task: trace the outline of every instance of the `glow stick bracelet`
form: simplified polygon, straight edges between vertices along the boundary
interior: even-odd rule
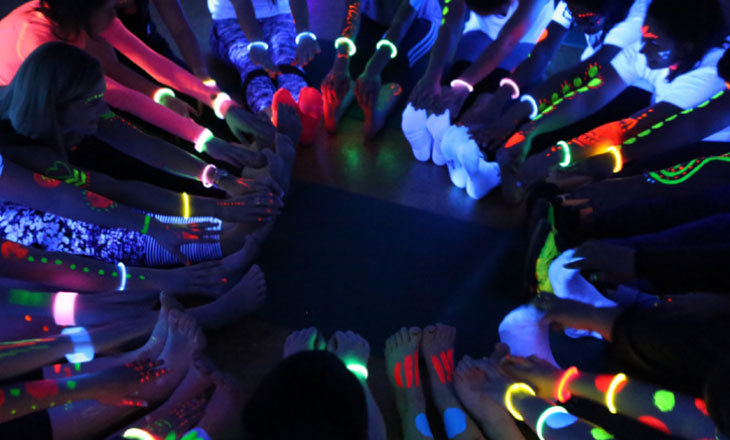
[[[576,366],[572,366],[564,372],[556,385],[554,392],[554,396],[557,401],[561,403],[564,403],[571,398],[571,394],[569,390],[570,383],[576,379],[579,375],[579,371]]]
[[[539,112],[539,108],[535,98],[528,94],[524,94],[520,99],[521,102],[528,102],[532,107],[532,111],[529,117],[531,121],[532,120],[533,120],[538,116]]]
[[[260,47],[264,50],[268,50],[269,46],[267,42],[263,41],[256,41],[249,43],[247,46],[247,51],[249,51],[250,52],[253,47]]]
[[[185,192],[183,192],[181,196],[182,198],[182,217],[186,219],[190,218],[190,204],[189,195]]]
[[[207,147],[207,142],[214,138],[213,134],[210,130],[206,128],[199,134],[196,140],[194,145],[194,149],[199,153],[204,153]]]
[[[65,356],[69,363],[81,363],[88,362],[94,359],[95,351],[88,331],[83,327],[68,327],[63,329],[61,334],[70,336],[73,344],[74,344],[74,352],[66,354]]]
[[[505,77],[500,81],[499,86],[502,87],[506,85],[511,87],[513,89],[513,93],[511,96],[512,99],[518,99],[520,96],[520,89],[518,85],[515,81],[510,78]]]
[[[220,119],[224,119],[225,113],[223,108],[226,103],[232,102],[232,98],[227,94],[223,92],[219,92],[213,102],[213,107],[215,115]]]
[[[157,103],[163,105],[162,100],[167,96],[175,98],[175,94],[173,90],[169,88],[164,87],[159,89],[155,92],[153,96],[153,100]]]
[[[120,277],[120,284],[118,288],[116,289],[119,291],[124,291],[126,287],[127,279],[127,273],[125,264],[122,262],[118,262],[117,265],[118,269],[118,273]]]
[[[310,38],[315,41],[317,41],[317,37],[316,36],[313,32],[309,31],[304,31],[300,33],[295,37],[295,42],[298,46],[299,44],[303,38]]]
[[[615,395],[617,392],[617,388],[623,383],[627,381],[627,377],[624,373],[619,373],[613,378],[605,395],[605,403],[608,410],[613,414],[617,414],[617,409],[615,406]]]
[[[201,174],[200,180],[205,188],[209,188],[213,186],[215,181],[215,176],[217,172],[217,167],[212,164],[207,164],[204,168]],[[213,177],[208,176],[212,170],[214,172]]]
[[[376,50],[379,50],[381,47],[385,46],[389,48],[391,52],[390,57],[392,59],[396,58],[398,53],[398,49],[394,43],[386,39],[381,39],[376,45]]]
[[[544,425],[551,416],[560,413],[568,414],[567,410],[560,406],[553,406],[548,408],[540,415],[536,424],[536,432],[540,440],[545,440],[543,433],[544,429]]]
[[[67,292],[59,291],[54,295],[53,311],[53,315],[56,325],[63,326],[72,326],[76,325],[75,316],[75,302],[78,296],[78,292]]]
[[[516,420],[520,421],[524,421],[524,417],[517,411],[513,405],[512,401],[512,397],[514,393],[519,392],[525,393],[534,396],[536,395],[535,391],[526,383],[514,383],[508,387],[505,393],[504,398],[504,405],[510,413]]]
[[[348,46],[348,54],[349,56],[353,56],[357,53],[357,48],[355,44],[350,38],[346,37],[340,37],[335,40],[334,45],[336,49],[338,49],[340,45],[345,44]]]
[[[563,161],[559,162],[559,166],[564,168],[570,165],[572,158],[570,148],[567,142],[563,141],[560,141],[556,144],[561,147],[564,152],[564,156]]]
[[[463,87],[467,88],[468,92],[472,93],[474,89],[474,86],[467,82],[458,78],[453,80],[450,83],[450,87],[454,88],[457,87]]]

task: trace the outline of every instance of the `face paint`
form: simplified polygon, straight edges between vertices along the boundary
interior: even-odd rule
[[[615,414],[617,413],[617,409],[615,405],[615,395],[622,390],[625,385],[626,385],[627,379],[626,375],[622,373],[619,373],[612,379],[605,394],[605,404],[610,413]]]
[[[14,242],[10,241],[3,241],[0,247],[0,253],[3,257],[8,258],[12,258],[23,259],[27,257],[29,251],[26,247]]]
[[[52,295],[46,292],[34,292],[22,289],[9,289],[8,304],[13,305],[18,305],[28,307],[49,307],[51,303]]]
[[[52,166],[46,169],[44,175],[61,181],[65,183],[79,187],[85,188],[89,186],[90,182],[89,174],[71,166],[62,161],[55,161]]]
[[[594,440],[609,440],[615,438],[611,434],[599,427],[596,427],[591,429],[590,433]]]
[[[355,3],[348,5],[348,8],[346,16],[346,24],[343,30],[342,29],[341,37],[346,37],[353,44],[350,48],[350,56],[354,55],[354,51],[351,49],[355,47],[353,42],[349,39],[354,35],[356,25],[359,20],[360,8],[360,1],[355,2]],[[336,49],[338,46],[337,41],[335,45]]]
[[[450,439],[455,437],[466,431],[467,426],[466,415],[460,408],[447,408],[444,412],[444,424],[447,435]]]
[[[543,433],[545,425],[551,417],[559,417],[559,414],[568,414],[567,410],[562,407],[558,406],[554,406],[546,409],[539,417],[536,423],[536,432],[540,440],[546,440]],[[573,422],[578,419],[574,417]]]
[[[446,352],[441,352],[439,356],[433,355],[431,359],[433,367],[437,374],[441,383],[444,384],[449,383],[453,381],[453,373],[454,369],[453,360],[453,349],[450,349]]]
[[[94,101],[101,100],[103,99],[105,94],[103,93],[99,93],[88,98],[86,102],[87,104],[92,102]]]
[[[34,173],[34,181],[40,186],[44,188],[54,188],[59,186],[62,182],[56,179],[50,178],[38,173]]]
[[[645,39],[659,39],[659,37],[655,34],[651,32],[650,33],[649,27],[648,25],[644,25],[641,30],[642,32],[642,37]]]
[[[697,398],[694,401],[696,409],[706,416],[709,416],[709,412],[708,412],[706,404],[703,399]]]
[[[417,429],[419,433],[428,438],[434,438],[428,422],[426,414],[420,412],[415,419],[415,424]]]
[[[671,432],[664,422],[652,416],[645,415],[638,417],[638,421],[642,423],[655,429],[665,433],[671,435]]]
[[[512,400],[514,394],[527,394],[531,396],[535,396],[536,394],[534,390],[526,383],[514,383],[507,388],[504,397],[504,406],[516,420],[520,421],[524,421],[524,417],[519,413],[513,405]]]
[[[180,440],[211,440],[210,436],[207,433],[204,429],[198,427],[190,431],[184,435]]]
[[[83,363],[93,360],[95,353],[93,345],[89,334],[84,327],[69,327],[63,329],[61,334],[70,336],[74,347],[74,352],[66,354],[66,359],[71,363]]]
[[[150,222],[151,218],[149,215],[145,215],[144,223],[142,228],[140,231],[140,232],[142,235],[146,235],[148,233],[149,229]]]

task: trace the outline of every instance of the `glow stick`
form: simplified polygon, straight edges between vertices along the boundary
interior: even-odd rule
[[[263,41],[256,41],[249,43],[247,46],[247,51],[251,52],[252,47],[260,47],[264,50],[268,50],[269,46],[267,42]]]
[[[615,406],[615,395],[617,391],[618,386],[627,381],[627,377],[624,373],[619,373],[613,378],[605,395],[605,403],[607,408],[612,414],[616,414],[617,410]]]
[[[516,99],[520,97],[520,89],[518,85],[515,81],[510,78],[505,77],[500,81],[499,86],[502,87],[506,85],[511,87],[513,89],[513,93],[511,96],[512,99]]]
[[[620,151],[617,147],[613,146],[607,149],[607,152],[613,155],[614,157],[615,163],[613,171],[613,173],[617,173],[621,171],[623,166],[623,159],[622,155]]]
[[[351,363],[346,365],[347,369],[353,373],[358,379],[365,380],[369,377],[368,369],[364,365],[356,363]]]
[[[298,45],[303,38],[310,38],[315,41],[317,41],[317,37],[316,36],[313,32],[309,31],[304,31],[300,33],[295,37],[295,43]]]
[[[190,218],[190,205],[189,196],[186,192],[182,192],[182,217],[186,219]]]
[[[215,115],[220,119],[224,119],[225,115],[222,108],[225,104],[231,102],[232,98],[227,94],[223,92],[219,92],[213,102],[213,107]]]
[[[126,287],[127,277],[127,273],[125,264],[122,262],[118,262],[117,264],[119,276],[120,276],[120,284],[118,288],[116,289],[119,291],[124,291]]]
[[[538,116],[539,112],[539,108],[535,98],[528,94],[524,94],[520,99],[521,102],[528,102],[532,107],[532,111],[529,117],[532,121],[533,120]]]
[[[194,145],[194,149],[199,153],[204,153],[207,147],[207,142],[214,138],[213,134],[210,130],[206,128],[199,135],[196,140]]]
[[[549,408],[548,408],[540,415],[536,424],[536,432],[540,440],[545,440],[543,433],[544,426],[547,421],[552,415],[560,413],[568,413],[568,411],[560,406],[554,406]]]
[[[155,437],[148,432],[142,429],[136,428],[129,428],[123,433],[122,437],[123,439],[138,440],[156,440]]]
[[[458,78],[453,80],[450,83],[450,87],[454,88],[455,87],[459,87],[459,86],[467,88],[468,92],[472,93],[474,89],[474,86],[467,82]]]
[[[571,382],[577,378],[579,374],[579,370],[574,366],[572,366],[563,373],[556,386],[554,396],[558,402],[563,403],[570,399],[571,395],[568,388]]]
[[[396,45],[392,42],[386,39],[381,39],[376,45],[376,50],[378,50],[382,47],[385,46],[389,48],[391,52],[390,57],[392,59],[397,57],[398,51]]]
[[[68,327],[63,329],[61,334],[70,336],[74,347],[74,352],[66,354],[65,356],[69,363],[81,363],[88,362],[94,359],[95,351],[88,331],[83,327]]]
[[[512,400],[513,393],[520,392],[526,393],[532,396],[536,395],[535,391],[526,383],[514,383],[508,387],[505,393],[504,398],[504,405],[510,413],[516,420],[520,421],[524,421],[524,417],[517,411],[513,405]]]
[[[211,188],[214,184],[215,177],[210,178],[209,173],[212,171],[217,174],[217,168],[214,164],[209,164],[204,167],[200,179],[202,183],[205,188]]]
[[[78,293],[74,292],[66,292],[58,291],[54,298],[53,311],[53,315],[56,325],[63,326],[72,326],[76,325],[75,318],[75,303]]]
[[[169,88],[164,87],[159,89],[155,92],[153,96],[153,100],[157,103],[163,105],[163,104],[162,100],[167,96],[175,98],[175,94],[173,90]]]
[[[558,165],[564,168],[570,165],[570,164],[572,160],[570,148],[567,142],[563,141],[559,141],[556,145],[561,146],[564,152],[564,157],[563,162],[562,160]]]
[[[345,44],[348,46],[348,55],[350,56],[354,56],[357,51],[357,48],[355,44],[350,38],[346,37],[340,37],[336,39],[334,44],[336,49],[338,49],[340,45]]]

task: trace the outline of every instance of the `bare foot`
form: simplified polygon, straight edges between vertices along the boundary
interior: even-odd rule
[[[292,332],[286,339],[283,352],[283,357],[286,358],[299,352],[306,351],[321,350],[325,348],[326,344],[322,336],[315,327],[310,327],[298,331]]]
[[[253,265],[243,278],[229,291],[213,302],[192,310],[193,314],[205,329],[218,329],[236,319],[253,312],[262,306],[266,298],[266,283],[263,272],[258,265]]]
[[[221,280],[223,284],[223,289],[222,293],[226,291],[233,285],[239,281],[244,273],[249,269],[259,254],[260,244],[257,240],[250,236],[246,236],[243,247],[237,251],[223,258],[223,263],[222,268],[223,276]]]
[[[176,310],[171,310],[168,314],[168,333],[165,345],[158,359],[164,360],[168,374],[153,384],[155,386],[144,389],[139,396],[151,402],[158,402],[167,398],[183,380],[192,362],[194,353],[203,350],[206,345],[205,336],[192,315]]]
[[[386,340],[385,345],[385,358],[387,373],[396,397],[396,401],[403,430],[403,436],[405,440],[411,440],[427,438],[434,438],[426,417],[426,405],[419,370],[419,355],[422,333],[421,329],[417,327],[406,328],[404,327]]]
[[[279,108],[276,116],[277,116],[276,126],[278,132],[287,136],[291,139],[293,144],[297,145],[302,132],[302,122],[296,108],[286,104],[279,104]]]
[[[454,343],[456,335],[456,328],[441,324],[437,324],[425,327],[421,345],[429,376],[434,404],[444,419],[444,424],[448,438],[453,439],[484,439],[473,420],[467,416],[456,395],[453,384],[454,368]]]
[[[490,377],[485,370],[480,367],[478,362],[466,355],[458,364],[455,375],[455,388],[460,401],[483,430],[490,438],[509,439],[523,439],[522,435],[511,417],[504,408],[501,401],[493,396],[503,396],[506,389],[503,382],[490,380]]]
[[[219,372],[212,373],[212,380],[215,385],[215,391],[207,406],[203,419],[199,422],[198,427],[206,431],[211,438],[216,440],[237,439],[241,438],[241,426],[243,402],[242,392],[240,387],[232,376]]]

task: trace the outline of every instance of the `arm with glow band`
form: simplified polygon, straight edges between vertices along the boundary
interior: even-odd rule
[[[236,13],[237,19],[241,29],[249,42],[263,41],[263,32],[259,23],[256,17],[256,12],[251,0],[230,0]]]
[[[444,8],[442,23],[435,43],[430,52],[429,61],[426,71],[414,90],[414,94],[417,94],[419,88],[424,88],[430,91],[435,91],[440,89],[444,67],[452,63],[468,11],[464,0],[451,0],[447,8]]]
[[[144,182],[129,180],[120,180],[98,172],[79,168],[65,162],[61,157],[50,150],[39,149],[32,155],[27,155],[27,147],[5,147],[3,158],[18,163],[25,168],[37,173],[56,179],[74,186],[84,188],[127,206],[154,213],[169,215],[179,215],[179,193]],[[198,196],[191,196],[191,201],[194,210],[202,215],[217,217],[216,199]],[[201,173],[198,177],[202,184],[203,177],[207,174],[208,178],[216,177],[209,167],[214,165],[207,165],[202,168]]]
[[[542,11],[545,2],[538,0],[530,0],[526,1],[521,1],[517,9],[500,31],[499,36],[482,53],[459,77],[471,84],[476,84],[493,72],[506,57],[510,54],[520,41],[525,34],[528,33]]]
[[[505,407],[516,420],[523,421],[533,428],[541,440],[583,438],[591,438],[590,432],[597,427],[568,413],[564,408],[557,406],[535,395],[533,390],[524,383],[514,383],[508,387],[504,400]]]
[[[610,412],[621,414],[660,430],[682,438],[693,438],[712,437],[715,430],[715,424],[705,412],[704,403],[700,404],[700,400],[680,393],[661,389],[656,386],[622,375],[598,375],[581,372],[578,376],[570,382],[570,393],[606,406]]]
[[[292,16],[294,20],[296,33],[297,33],[297,39],[306,38],[313,38],[316,42],[317,38],[316,35],[310,31],[309,12],[307,2],[307,0],[289,0],[290,7]],[[298,45],[299,41],[294,42]]]
[[[134,63],[159,82],[193,97],[197,100],[212,107],[212,98],[221,91],[215,87],[210,87],[203,84],[202,80],[163,56],[152,50],[128,30],[124,26],[116,17],[109,27],[102,33],[102,37]]]
[[[379,76],[382,72],[387,64],[398,52],[397,47],[402,41],[416,16],[416,12],[409,2],[401,2],[401,3],[388,29],[382,39],[383,43],[377,49],[370,58],[367,64],[365,71],[365,76]],[[385,42],[385,40],[394,46],[392,47]],[[395,51],[391,50],[395,47]]]

